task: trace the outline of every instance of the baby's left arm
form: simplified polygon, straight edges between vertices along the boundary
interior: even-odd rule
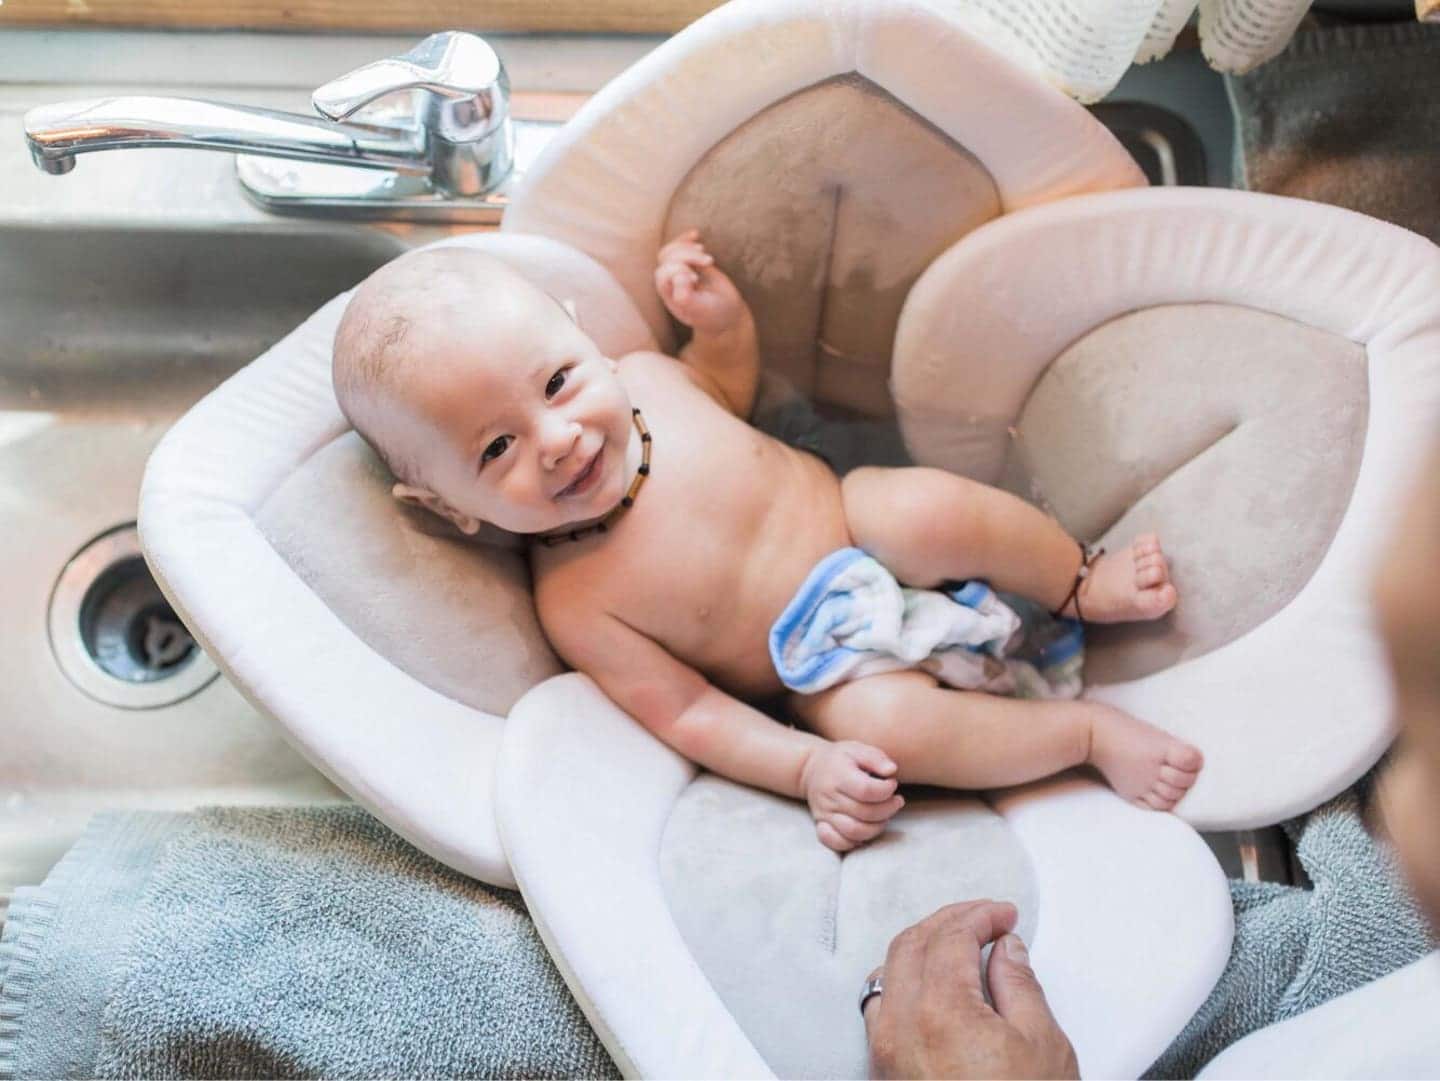
[[[703,378],[707,390],[737,415],[746,419],[753,407],[759,370],[759,354],[755,326],[751,312],[732,281],[718,268],[700,240],[698,230],[690,229],[663,247],[658,255],[654,283],[663,302],[675,318],[693,329],[692,339],[680,353],[680,359]]]

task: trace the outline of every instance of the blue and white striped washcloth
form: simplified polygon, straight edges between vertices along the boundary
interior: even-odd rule
[[[851,678],[908,668],[928,671],[947,686],[1028,697],[1075,697],[1080,691],[1079,669],[1082,655],[1082,633],[1078,622],[1053,619],[1025,601],[1026,619],[983,582],[974,579],[946,592],[904,587],[880,563],[860,549],[849,547],[830,554],[818,563],[770,631],[771,658],[783,682],[793,690],[811,695]]]

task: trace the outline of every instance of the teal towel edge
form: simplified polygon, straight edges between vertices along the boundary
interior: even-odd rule
[[[19,1055],[19,1041],[24,1020],[38,976],[39,963],[44,944],[49,936],[57,905],[42,887],[18,887],[14,895],[7,914],[3,937],[0,941],[0,1080],[11,1081],[16,1077]]]
[[[18,887],[12,899],[0,938],[0,1081],[15,1081],[26,1062],[26,1037],[36,1026],[26,1023],[37,996],[38,985],[50,960],[57,924],[62,918],[64,909],[77,903],[76,884],[101,863],[99,856],[116,841],[112,835],[118,826],[122,833],[137,828],[154,828],[180,819],[176,812],[117,810],[94,813],[70,848],[65,852],[40,885]]]

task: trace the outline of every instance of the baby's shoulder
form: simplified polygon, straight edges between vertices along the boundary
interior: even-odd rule
[[[655,351],[640,351],[624,355],[619,361],[619,376],[634,399],[642,389],[652,392],[660,390],[668,400],[665,404],[672,406],[706,409],[714,405],[710,392],[692,367],[679,359]]]
[[[641,350],[622,355],[618,361],[619,371],[622,377],[641,374],[648,376],[657,373],[668,376],[683,376],[684,364],[677,359],[657,351]]]

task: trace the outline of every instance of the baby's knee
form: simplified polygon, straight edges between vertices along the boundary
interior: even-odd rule
[[[847,473],[841,484],[842,504],[850,530],[858,546],[872,552],[889,546],[896,531],[902,531],[921,521],[933,505],[922,474],[929,470],[862,467]]]

